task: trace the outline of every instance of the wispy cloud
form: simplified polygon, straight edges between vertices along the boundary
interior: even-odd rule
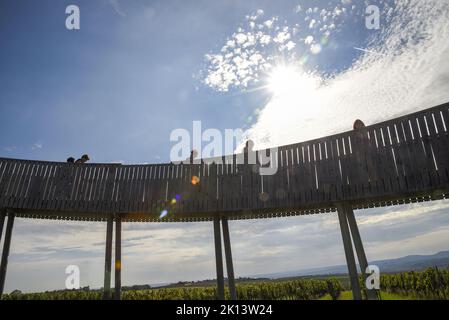
[[[39,150],[43,148],[43,144],[41,142],[37,142],[35,143],[31,146],[31,150],[34,151]]]
[[[11,146],[7,146],[3,148],[4,151],[9,152],[13,152],[17,150],[17,147],[13,145]]]
[[[122,17],[126,17],[127,16],[125,12],[122,9],[119,0],[109,0],[109,3],[112,7],[116,13]]]

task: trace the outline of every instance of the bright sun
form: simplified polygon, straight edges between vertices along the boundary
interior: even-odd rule
[[[281,98],[285,98],[295,96],[299,94],[303,94],[310,90],[316,89],[316,81],[314,77],[293,66],[286,66],[282,65],[274,68],[269,76],[268,85],[269,90],[273,93],[275,97]]]

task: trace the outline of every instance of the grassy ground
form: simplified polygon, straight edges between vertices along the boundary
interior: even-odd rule
[[[385,292],[381,292],[381,299],[384,300],[416,300],[416,298]],[[350,291],[343,291],[338,299],[339,300],[351,300],[353,299],[352,292]],[[332,300],[331,295],[327,294],[321,298],[319,299],[322,300]]]

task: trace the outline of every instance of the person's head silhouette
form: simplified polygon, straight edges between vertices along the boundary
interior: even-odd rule
[[[366,127],[362,120],[358,119],[354,122],[353,127],[353,129],[356,130],[358,130]]]
[[[254,142],[251,140],[247,140],[245,146],[244,151],[245,153],[252,152],[254,147]]]

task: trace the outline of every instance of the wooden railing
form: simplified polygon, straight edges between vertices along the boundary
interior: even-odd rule
[[[271,151],[263,150],[256,153],[270,154],[270,166],[278,169],[274,175],[259,175],[260,166],[237,162],[238,156],[223,157],[223,164],[203,160],[198,164],[165,164],[143,165],[94,164],[75,165],[64,163],[22,160],[0,158],[0,208],[12,209],[21,217],[102,220],[112,213],[122,214],[124,220],[177,221],[209,220],[218,215],[226,215],[229,219],[266,217],[327,212],[334,211],[338,203],[346,203],[355,208],[362,208],[445,198],[449,190],[449,103],[364,128],[297,144],[283,146]],[[158,218],[165,209],[168,213],[165,218]]]

